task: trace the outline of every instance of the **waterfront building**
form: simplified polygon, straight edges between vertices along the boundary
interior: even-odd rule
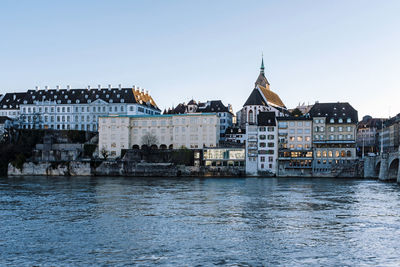
[[[341,171],[339,169],[353,164],[357,158],[356,151],[356,131],[358,120],[358,112],[348,103],[319,103],[317,102],[310,111],[309,114],[313,120],[313,133],[312,137],[313,149],[313,154],[314,158],[313,163],[313,173],[328,173]]]
[[[164,114],[180,114],[203,113],[216,113],[220,118],[220,140],[223,141],[225,140],[225,133],[226,129],[232,126],[233,122],[234,114],[231,106],[229,103],[226,107],[221,100],[214,100],[203,102],[198,102],[192,99],[187,104],[183,103],[178,104],[177,106],[164,111]]]
[[[255,83],[255,86],[253,90],[243,106],[243,107],[237,114],[238,125],[242,128],[244,128],[246,124],[255,124],[257,119],[257,115],[261,112],[274,112],[277,117],[284,116],[288,115],[288,111],[280,98],[277,94],[270,89],[270,84],[265,76],[264,67],[264,63],[262,59],[260,73]]]
[[[220,133],[219,129],[220,123],[219,116],[215,113],[192,113],[190,114],[176,114],[164,115],[142,116],[115,115],[115,116],[100,117],[99,122],[99,150],[108,152],[110,156],[114,158],[120,156],[122,149],[126,149],[151,147],[155,149],[179,148],[200,149],[206,147],[215,147],[219,144]]]
[[[245,167],[245,148],[203,148],[203,161],[205,166],[214,166],[218,167],[225,166],[240,166]]]
[[[7,117],[15,119],[19,117],[20,113],[20,105],[22,104],[23,100],[25,97],[26,93],[7,93],[1,97],[0,104],[0,116],[7,116]]]
[[[385,121],[384,120],[383,128],[377,130],[378,134],[378,145],[380,149],[381,145],[381,144],[383,140],[383,152],[393,152],[398,151],[400,143],[400,113],[394,117],[390,118]]]
[[[244,144],[247,138],[246,134],[246,130],[244,127],[243,129],[238,127],[230,127],[226,129],[225,134],[225,141],[231,143]]]
[[[20,106],[20,119],[22,128],[29,129],[45,129],[70,130],[97,131],[98,119],[101,116],[105,116],[113,114],[124,115],[156,115],[160,114],[160,110],[153,99],[148,92],[134,86],[131,88],[122,88],[120,84],[118,88],[112,88],[110,84],[107,88],[102,88],[99,84],[98,88],[93,89],[89,86],[85,89],[70,89],[68,85],[66,89],[62,89],[58,86],[54,89],[45,88],[45,90],[28,90]]]
[[[256,175],[261,174],[272,175],[276,174],[278,143],[278,133],[275,112],[271,111],[269,112],[258,112],[256,123],[246,125],[247,138],[246,143],[246,173],[249,175]]]
[[[306,174],[311,175],[312,171],[313,151],[312,153],[312,118],[305,116],[299,117],[277,117],[278,125],[278,167],[278,172],[280,176],[292,175],[302,175]]]
[[[373,118],[367,115],[363,117],[363,119],[358,123],[357,130],[357,140],[358,154],[362,156],[371,153],[375,154],[379,153],[379,145],[378,130],[381,130],[384,122],[387,119],[377,118]]]

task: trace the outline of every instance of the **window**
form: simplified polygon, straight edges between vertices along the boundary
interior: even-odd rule
[[[338,126],[338,131],[341,132],[343,131],[343,127],[341,125],[339,128]]]
[[[347,118],[347,123],[351,123],[351,118]]]
[[[297,125],[298,126],[303,126],[303,124],[300,120]]]
[[[295,123],[292,121],[288,124],[293,127],[294,125],[295,127]]]
[[[271,132],[275,131],[274,130],[274,127],[268,127],[268,131]]]
[[[330,128],[330,132],[334,132],[335,131],[335,127],[331,126]]]
[[[260,145],[258,146],[262,147],[266,147],[266,143],[264,142],[260,142]]]
[[[330,120],[330,123],[334,123],[334,119],[332,117]]]
[[[303,137],[302,136],[298,136],[297,139],[298,142],[302,142],[303,141]]]
[[[343,123],[343,119],[341,117],[338,121],[339,123]]]

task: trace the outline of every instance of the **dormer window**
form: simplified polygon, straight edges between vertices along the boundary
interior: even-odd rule
[[[24,100],[24,104],[27,104],[27,102],[28,101]]]
[[[96,95],[96,98],[99,98],[99,95]]]
[[[113,100],[111,99],[108,101],[111,103],[113,103]]]
[[[68,100],[67,103],[70,104],[71,104],[71,100]]]
[[[347,123],[351,123],[351,118],[347,118]]]
[[[88,99],[88,95],[85,95],[85,99]]]
[[[61,102],[61,100],[58,100],[57,103],[60,104]]]
[[[107,93],[106,98],[109,98],[109,95]]]
[[[339,123],[343,123],[343,119],[341,117],[339,120]]]
[[[72,94],[75,94],[75,91],[72,91]]]
[[[91,103],[91,100],[90,99],[86,102]]]
[[[117,94],[117,98],[120,98],[120,94]]]
[[[55,94],[54,99],[57,99],[57,95],[56,96]]]
[[[32,99],[35,99],[35,96],[32,96]]]
[[[330,123],[334,123],[334,119],[332,117],[330,120]]]
[[[80,102],[80,100],[78,98],[76,101],[76,104],[79,104]]]
[[[65,99],[69,98],[67,97],[69,96],[65,95]]]
[[[121,99],[121,103],[124,103],[124,99]]]

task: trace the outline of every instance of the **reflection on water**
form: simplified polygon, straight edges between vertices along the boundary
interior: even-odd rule
[[[181,265],[299,265],[400,265],[400,189],[399,185],[360,180],[310,179],[161,179],[103,178],[29,178],[0,178],[0,265],[91,265],[95,264],[118,265],[132,264],[147,265],[158,264]]]

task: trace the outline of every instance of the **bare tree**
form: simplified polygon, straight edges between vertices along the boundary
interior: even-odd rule
[[[147,132],[143,137],[142,135],[142,143],[143,145],[147,145],[147,147],[151,147],[153,145],[157,145],[158,141],[156,136],[155,135],[150,133],[151,132]]]
[[[103,146],[100,152],[104,159],[107,160],[107,159],[109,155],[109,153],[104,146]]]

